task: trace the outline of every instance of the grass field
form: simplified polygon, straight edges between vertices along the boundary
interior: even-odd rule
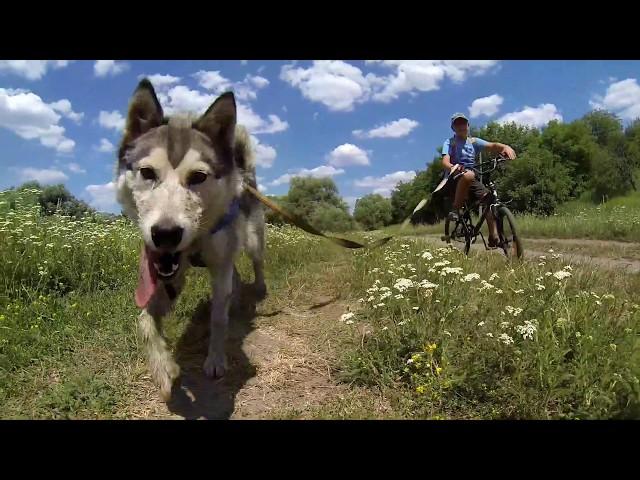
[[[331,347],[326,362],[342,393],[304,411],[273,408],[268,415],[283,418],[640,418],[640,335],[639,276],[566,264],[555,252],[546,259],[509,264],[499,255],[473,255],[469,257],[417,238],[398,238],[379,250],[347,251],[289,227],[269,227],[266,270],[271,302],[297,307],[295,297],[320,289],[339,293],[343,307],[319,324],[307,325],[301,314],[295,329],[312,331],[311,340]],[[0,192],[0,418],[130,418],[143,392],[158,393],[149,386],[144,359],[136,333],[137,311],[133,299],[141,241],[134,227],[124,220],[105,222],[98,218],[75,221],[60,216],[40,217],[34,205],[35,192]],[[196,304],[209,296],[208,280],[200,269],[189,272],[188,286],[167,323],[167,337],[174,346],[184,331]],[[249,262],[243,257],[239,265],[242,276],[250,280]],[[386,408],[373,408],[381,397]]]

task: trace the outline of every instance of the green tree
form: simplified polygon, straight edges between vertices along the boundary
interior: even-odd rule
[[[348,214],[348,206],[339,195],[337,187],[332,179],[327,178],[299,177],[295,177],[291,179],[289,191],[287,195],[287,203],[292,212],[304,218],[310,218],[317,207],[321,205],[327,205],[336,207]]]
[[[536,143],[540,136],[539,130],[535,128],[517,124],[512,122],[511,123],[499,124],[495,122],[491,122],[479,128],[472,127],[471,132],[471,136],[478,137],[491,142],[497,142],[509,145],[515,150],[518,155],[525,151],[531,145]]]
[[[552,214],[560,203],[568,200],[572,182],[569,168],[559,157],[543,147],[532,145],[520,156],[514,161],[507,164],[503,171],[494,174],[496,184],[503,200],[511,199],[510,208],[516,212],[528,212],[546,215]]]
[[[612,140],[623,132],[622,121],[614,114],[604,110],[597,109],[588,113],[582,117],[582,121],[588,125],[595,140],[600,146],[605,147],[611,146]]]
[[[317,206],[310,217],[311,224],[321,231],[336,232],[343,232],[355,229],[355,222],[348,212],[337,206],[324,203]]]
[[[378,194],[369,194],[357,200],[354,209],[354,219],[358,222],[367,230],[374,230],[390,224],[392,219],[392,210],[391,201]]]
[[[572,179],[570,192],[570,196],[575,197],[579,196],[589,185],[594,156],[598,147],[590,127],[585,121],[579,120],[566,124],[555,121],[550,122],[541,135],[541,145],[559,158],[568,168]]]

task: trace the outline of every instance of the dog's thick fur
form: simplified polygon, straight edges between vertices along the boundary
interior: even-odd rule
[[[239,281],[233,261],[242,247],[252,257],[255,276],[254,289],[259,300],[266,295],[263,272],[264,216],[261,203],[242,188],[243,181],[256,188],[254,158],[249,135],[243,127],[236,124],[236,105],[232,92],[221,95],[199,119],[177,116],[166,119],[151,83],[145,79],[140,82],[130,102],[124,135],[118,152],[117,171],[117,197],[126,215],[138,224],[145,244],[141,260],[141,279],[146,255],[157,260],[179,258],[168,262],[176,271],[163,274],[158,262],[155,267],[157,284],[139,317],[139,328],[148,353],[150,371],[165,401],[170,397],[173,382],[179,375],[179,368],[173,359],[161,332],[161,320],[170,310],[184,285],[185,272],[192,262],[206,266],[211,274],[213,291],[210,322],[211,332],[208,354],[203,367],[206,375],[213,378],[223,376],[226,368],[225,345],[229,305]],[[169,249],[155,245],[154,229],[181,229],[181,236]],[[232,223],[214,234],[210,232],[228,210],[234,198],[239,198],[240,212]]]

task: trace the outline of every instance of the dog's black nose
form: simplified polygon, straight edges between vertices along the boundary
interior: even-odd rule
[[[151,231],[152,240],[157,248],[174,248],[178,246],[182,238],[183,228],[179,227],[172,227],[168,228],[156,226],[152,226]]]

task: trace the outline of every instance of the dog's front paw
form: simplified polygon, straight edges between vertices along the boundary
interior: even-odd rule
[[[207,357],[204,364],[203,368],[204,372],[207,377],[215,379],[220,378],[226,373],[227,367],[226,356],[223,354],[218,354],[210,353]]]
[[[165,360],[157,371],[155,377],[156,382],[160,390],[160,395],[163,401],[168,402],[171,397],[172,388],[174,381],[180,376],[180,367],[172,360]]]

